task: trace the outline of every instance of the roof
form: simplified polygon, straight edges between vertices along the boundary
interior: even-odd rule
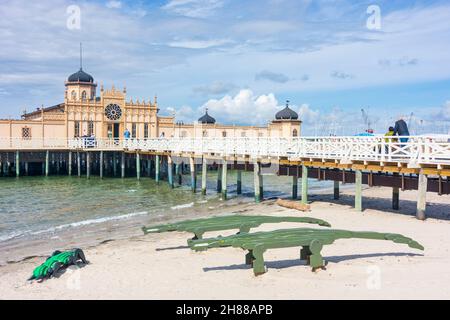
[[[289,108],[289,101],[287,101],[286,106],[284,109],[276,113],[275,118],[278,120],[298,120],[298,115],[296,112]]]
[[[81,69],[77,72],[73,74],[68,77],[68,82],[77,82],[92,83],[94,82],[94,78],[90,75],[82,70],[82,68],[79,68]]]
[[[216,120],[208,114],[208,110],[206,110],[205,115],[204,115],[198,119],[198,122],[204,124],[215,124],[216,122]]]

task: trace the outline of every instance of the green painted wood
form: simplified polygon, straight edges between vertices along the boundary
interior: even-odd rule
[[[362,171],[360,170],[355,170],[355,210],[361,212],[363,208],[362,207]]]
[[[168,173],[168,183],[171,188],[174,188],[173,171],[173,164],[172,157],[170,156],[168,156],[167,161],[168,169],[167,167]]]
[[[137,180],[140,180],[141,174],[141,166],[140,155],[138,151],[136,154],[136,174]]]
[[[304,165],[302,165],[302,180],[301,178],[302,192],[301,201],[303,204],[307,204],[308,202],[308,167]]]
[[[16,177],[19,177],[20,175],[20,152],[18,151],[16,151],[15,156],[15,165]]]
[[[193,233],[196,239],[200,239],[205,232],[239,229],[240,233],[247,233],[251,230],[249,229],[258,227],[262,224],[269,223],[280,223],[284,222],[317,224],[321,226],[330,227],[331,225],[326,221],[319,219],[307,217],[299,217],[257,216],[235,215],[229,215],[227,216],[218,216],[207,218],[181,221],[167,224],[143,227],[144,234],[180,231]]]
[[[187,243],[191,249],[195,251],[204,251],[212,248],[227,247],[231,247],[240,248],[248,251],[245,261],[251,263],[255,275],[265,274],[266,270],[263,255],[268,249],[273,249],[293,247],[301,247],[300,258],[306,260],[313,270],[325,267],[325,262],[321,254],[324,245],[329,245],[340,239],[361,239],[384,240],[392,241],[395,243],[405,244],[412,248],[420,250],[424,250],[423,246],[414,240],[399,234],[371,232],[362,232],[342,230],[298,228],[299,229],[284,229],[267,232],[244,233],[226,237],[220,237],[208,239],[199,239],[191,240]]]
[[[45,176],[48,176],[49,174],[49,163],[50,159],[49,159],[50,157],[49,150],[46,151],[45,164]]]
[[[222,188],[221,192],[222,198],[223,200],[227,200],[227,181],[228,167],[228,163],[226,159],[223,159],[222,170]]]
[[[207,160],[204,156],[202,163],[202,176],[201,187],[201,191],[202,195],[206,195],[207,191],[207,168],[208,170],[207,164]]]
[[[157,155],[155,157],[155,179],[156,183],[159,183],[160,179],[160,157],[161,156]]]

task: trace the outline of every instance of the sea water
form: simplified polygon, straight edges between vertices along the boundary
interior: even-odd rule
[[[199,190],[195,194],[190,191],[190,176],[183,176],[183,184],[172,189],[165,180],[158,183],[148,177],[142,177],[139,181],[135,178],[100,178],[92,175],[90,179],[83,177],[54,176],[46,177],[39,176],[12,178],[0,177],[0,264],[31,255],[42,254],[54,248],[85,245],[132,235],[141,234],[140,226],[148,224],[163,223],[170,220],[205,216],[214,213],[214,209],[226,205],[253,201],[253,172],[242,172],[242,195],[236,196],[236,175],[231,170],[228,174],[228,200],[224,202],[216,191],[217,173],[213,171],[208,173],[207,195],[203,196]],[[292,177],[264,175],[264,198],[287,197],[291,195],[292,185]],[[310,194],[325,188],[332,190],[332,182],[310,180],[309,185]],[[199,176],[197,187],[201,185]]]

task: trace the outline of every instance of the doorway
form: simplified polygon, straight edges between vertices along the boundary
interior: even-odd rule
[[[115,140],[120,138],[120,123],[114,123],[113,126],[113,137]]]

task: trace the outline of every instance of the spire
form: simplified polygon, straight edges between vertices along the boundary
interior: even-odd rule
[[[288,100],[286,100],[286,107],[290,107],[289,106],[290,101]]]

